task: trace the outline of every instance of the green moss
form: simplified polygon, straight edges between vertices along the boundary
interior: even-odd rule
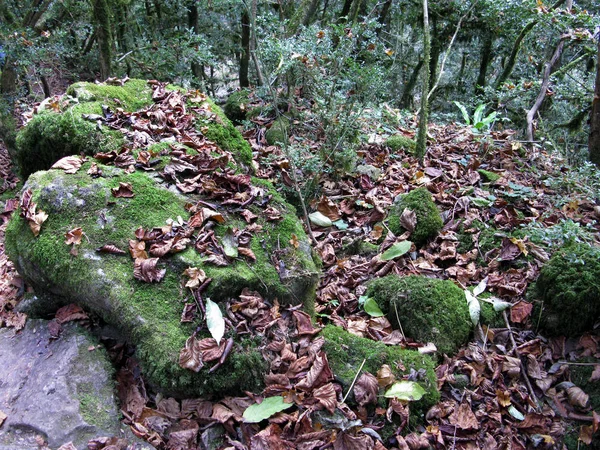
[[[289,134],[290,122],[285,116],[281,116],[272,123],[270,128],[266,131],[265,136],[266,141],[270,145],[274,145],[284,143],[287,141]]]
[[[78,396],[80,413],[84,420],[89,424],[103,430],[111,429],[114,424],[114,419],[112,415],[112,411],[108,411],[98,397],[92,393],[93,387],[87,383],[83,383],[78,386]]]
[[[505,326],[504,320],[501,312],[495,311],[493,306],[489,303],[484,301],[480,301],[481,310],[480,315],[480,322],[482,325],[486,325],[491,328],[499,328]],[[483,294],[479,297],[484,298],[484,294]]]
[[[213,280],[207,293],[217,302],[239,294],[244,287],[258,290],[270,299],[277,297],[283,302],[290,301],[291,293],[306,301],[305,306],[310,313],[314,307],[314,291],[317,280],[316,269],[309,253],[294,249],[290,242],[292,232],[301,241],[307,241],[301,225],[269,183],[260,181],[272,193],[271,204],[286,214],[280,222],[269,222],[259,218],[266,230],[253,236],[251,247],[257,258],[256,263],[237,260],[227,267],[218,267],[204,263],[203,257],[190,248],[182,253],[161,259],[159,267],[166,269],[166,275],[160,283],[144,283],[133,278],[133,262],[130,257],[96,253],[95,249],[109,243],[126,250],[137,228],[149,229],[164,226],[167,219],[185,218],[189,216],[184,207],[188,199],[158,186],[150,176],[142,172],[127,173],[114,167],[101,166],[105,178],[91,179],[86,173],[90,163],[86,163],[78,173],[66,176],[59,170],[35,173],[28,182],[38,207],[49,215],[38,238],[34,237],[27,223],[16,213],[6,231],[6,251],[24,273],[39,275],[28,281],[36,291],[52,293],[56,300],[51,307],[73,302],[80,304],[121,330],[127,340],[138,345],[136,353],[148,382],[167,392],[194,396],[255,389],[262,381],[260,374],[265,364],[258,350],[241,342],[225,366],[209,376],[204,369],[198,374],[180,368],[178,362],[179,352],[197,324],[180,324],[180,318],[184,303],[192,301],[187,290],[182,287],[181,275],[186,268],[192,266],[201,267]],[[80,226],[85,234],[76,257],[69,254],[70,248],[64,242],[65,232]],[[130,183],[135,196],[129,199],[112,197],[110,188],[118,186],[119,182]],[[296,276],[282,280],[271,259],[276,257],[288,270],[297,269]],[[225,213],[229,226],[243,228],[246,223]],[[224,233],[225,227],[214,228],[218,239]]]
[[[437,380],[432,359],[426,355],[422,355],[416,351],[402,349],[396,346],[387,346],[380,342],[358,337],[335,325],[327,325],[320,334],[325,338],[324,350],[328,357],[329,363],[335,377],[343,384],[345,392],[349,388],[364,359],[363,372],[368,372],[375,376],[383,364],[389,365],[398,380],[412,373],[420,373],[416,380],[426,391],[425,396],[420,400],[411,404],[411,412],[421,418],[428,409],[439,401],[440,395],[437,389]]]
[[[416,147],[416,143],[414,140],[403,135],[393,135],[386,139],[385,144],[388,147],[394,152],[403,151],[410,153],[413,153]]]
[[[600,251],[597,247],[580,244],[564,248],[555,253],[548,263],[542,268],[539,278],[533,287],[532,295],[540,300],[542,309],[540,324],[541,328],[551,335],[558,335],[575,336],[591,329],[600,315]]]
[[[411,235],[411,240],[418,244],[422,244],[428,239],[436,236],[443,226],[443,222],[439,211],[432,199],[431,195],[426,188],[419,188],[399,197],[390,211],[388,224],[391,231],[396,234],[400,234],[404,232],[404,228],[400,225],[400,216],[406,207],[416,213],[417,221],[416,226],[414,231]]]
[[[375,299],[392,324],[397,328],[399,321],[406,336],[420,342],[434,342],[439,353],[452,355],[468,340],[471,330],[471,325],[467,303],[463,290],[450,281],[434,279],[421,276],[398,277],[394,274],[375,280],[368,284],[367,295]]]
[[[496,173],[492,172],[482,169],[478,169],[477,171],[485,181],[492,183],[496,182],[497,180],[501,178],[501,175],[500,175]]]
[[[224,150],[231,152],[238,162],[247,167],[252,167],[252,151],[250,145],[245,141],[240,133],[226,116],[220,107],[215,104],[211,99],[206,99],[206,104],[211,112],[216,115],[216,119],[209,119],[201,117],[197,117],[196,128],[202,132],[208,139],[215,142]]]
[[[109,105],[114,108],[119,107],[129,112],[133,112],[143,108],[152,104],[152,89],[145,80],[135,79],[131,79],[122,86],[115,86],[104,84],[98,84],[86,82],[79,82],[71,85],[67,90],[66,94],[77,98],[81,103],[96,102]]]
[[[248,112],[249,92],[245,89],[243,89],[232,93],[228,98],[225,104],[223,109],[225,114],[228,118],[234,122],[239,122],[245,119]]]

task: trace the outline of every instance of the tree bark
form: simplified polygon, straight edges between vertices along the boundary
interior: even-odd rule
[[[487,33],[484,39],[481,51],[480,58],[480,66],[478,78],[476,84],[476,89],[481,90],[486,86],[486,80],[487,72],[489,65],[493,58],[492,52],[493,44],[493,37],[492,33]]]
[[[400,103],[401,108],[409,108],[413,106],[413,91],[418,79],[419,74],[423,65],[423,59],[420,59],[417,64],[414,68],[412,73],[403,91]]]
[[[241,17],[241,24],[242,28],[241,37],[241,49],[239,72],[239,79],[240,87],[250,87],[248,74],[249,70],[250,50],[250,18],[247,11],[243,10]]]
[[[426,151],[427,137],[427,128],[429,104],[428,98],[430,75],[429,67],[431,46],[430,39],[428,8],[428,4],[427,0],[423,0],[423,18],[424,40],[424,49],[423,64],[424,70],[421,97],[421,104],[416,149],[416,156],[422,164],[423,162]]]
[[[596,68],[596,72],[594,96],[592,104],[592,108],[590,116],[590,129],[588,142],[589,156],[590,161],[600,167],[600,38],[598,44],[598,51]]]
[[[264,85],[264,79],[261,67],[260,62],[256,53],[257,44],[256,31],[257,4],[257,0],[252,0],[252,4],[250,12],[251,31],[250,44],[250,51],[252,59],[254,63],[257,75],[257,84],[260,86]]]
[[[112,48],[111,10],[108,3],[108,0],[92,0],[94,22],[96,22],[96,34],[100,56],[99,60],[100,66],[100,79],[103,81],[111,76]]]

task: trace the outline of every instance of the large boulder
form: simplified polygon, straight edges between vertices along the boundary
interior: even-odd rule
[[[140,115],[139,119],[119,119],[123,134],[128,137],[127,123],[145,121],[138,124],[156,142],[162,137],[163,141],[144,147],[136,134],[132,143],[118,154],[96,156],[111,166],[87,160],[78,170],[53,169],[32,174],[24,187],[20,210],[15,213],[6,231],[6,250],[24,279],[34,288],[40,300],[28,306],[29,314],[46,314],[67,303],[76,303],[119,329],[125,339],[134,344],[146,379],[157,388],[171,395],[199,395],[257,389],[260,385],[265,364],[253,341],[236,339],[236,346],[223,366],[209,376],[207,367],[195,372],[184,369],[178,363],[181,349],[192,334],[207,335],[206,324],[197,306],[208,297],[217,302],[223,302],[241,293],[244,288],[258,291],[268,300],[303,305],[308,312],[313,312],[317,273],[307,238],[293,208],[284,201],[271,184],[244,174],[244,152],[234,152],[237,147],[228,140],[229,151],[209,139],[193,124],[179,133],[160,130],[160,107]],[[194,98],[178,94],[157,100],[167,114],[180,114]],[[195,120],[192,116],[171,119],[170,129]],[[38,214],[48,214],[37,236],[33,231]],[[80,165],[78,158],[68,158],[66,166]],[[222,137],[229,132],[226,127],[214,134]],[[203,100],[202,108],[214,108]]]
[[[12,329],[0,329],[0,409],[7,417],[0,429],[0,449],[38,449],[36,438],[47,442],[52,449],[72,441],[77,448],[84,448],[90,439],[105,436],[119,436],[120,432],[119,410],[116,403],[113,369],[102,346],[84,330],[74,325],[65,326],[60,338],[53,340],[46,320],[29,320],[24,329],[17,333]]]

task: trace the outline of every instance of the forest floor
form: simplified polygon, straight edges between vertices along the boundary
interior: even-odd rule
[[[431,125],[428,150],[423,166],[408,153],[393,153],[375,137],[373,144],[364,144],[358,149],[359,164],[378,168],[380,176],[323,173],[308,206],[336,223],[332,227],[312,229],[323,264],[317,295],[317,323],[308,323],[292,308],[277,308],[257,296],[243,296],[229,305],[238,321],[247,320],[250,330],[260,329],[267,339],[275,336],[273,329],[288,330],[287,356],[308,376],[294,381],[285,373],[267,374],[265,392],[236,398],[174,400],[147,391],[122,346],[109,348],[121,369],[117,376],[124,420],[135,434],[160,449],[200,449],[216,436],[227,449],[408,449],[433,448],[463,449],[588,448],[597,448],[600,405],[600,336],[596,329],[576,338],[557,337],[546,338],[536,332],[537,319],[525,294],[553,250],[569,238],[593,240],[600,230],[595,190],[587,184],[585,175],[539,149],[529,151],[507,131],[491,133],[484,139],[467,128],[452,124],[443,126]],[[320,383],[318,379],[329,370],[326,357],[305,355],[321,355],[319,329],[330,322],[360,336],[417,349],[428,343],[412,342],[393,330],[386,318],[374,318],[365,312],[360,301],[369,280],[392,273],[400,275],[418,274],[451,280],[464,289],[483,283],[488,292],[513,305],[503,313],[501,327],[478,329],[471,342],[452,357],[440,358],[436,370],[442,400],[427,413],[426,423],[415,425],[410,419],[410,407],[399,401],[344,403],[342,388],[337,383]],[[445,221],[440,235],[404,257],[383,262],[377,255],[348,251],[355,243],[368,242],[378,246],[378,255],[398,239],[386,231],[385,218],[395,196],[423,186],[429,190]],[[0,326],[22,327],[25,317],[13,311],[25,287],[3,251],[3,229],[17,202],[10,193],[17,194],[5,147],[0,146],[0,172],[4,181],[4,210],[0,216]],[[254,150],[257,173],[290,191],[289,160],[279,147],[266,145],[263,120],[244,135]],[[259,399],[281,392],[294,406],[257,424],[244,423],[243,411]],[[357,378],[353,390],[355,398],[366,398],[383,375]],[[115,439],[95,440],[90,448],[126,448],[125,442]],[[327,423],[318,413],[321,409],[336,411]],[[271,351],[284,351],[279,340],[268,342]],[[249,307],[261,313],[250,319],[242,313]],[[481,169],[501,176],[491,183]],[[392,423],[395,430],[382,440],[382,434]],[[413,138],[411,129],[398,128],[398,132]],[[145,406],[134,414],[141,400]]]

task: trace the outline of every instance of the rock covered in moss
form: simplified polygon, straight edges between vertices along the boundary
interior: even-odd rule
[[[265,136],[266,141],[270,145],[274,145],[278,144],[285,143],[288,138],[289,134],[289,130],[290,124],[289,120],[285,116],[281,116],[272,123],[270,128],[266,131]]]
[[[415,228],[411,235],[411,240],[418,244],[424,243],[427,239],[435,237],[439,232],[443,226],[443,221],[437,207],[433,201],[430,192],[425,188],[418,188],[407,194],[398,196],[393,205],[389,215],[389,227],[392,232],[396,234],[400,234],[406,231],[401,222],[401,216],[406,208],[416,214],[416,223]]]
[[[240,122],[245,119],[246,119],[248,111],[249,95],[248,91],[245,89],[233,92],[228,98],[225,104],[223,109],[225,114],[231,121],[236,122]]]
[[[400,277],[396,275],[389,275],[372,281],[368,286],[367,295],[375,300],[393,325],[398,328],[398,319],[406,336],[418,342],[434,342],[440,354],[452,355],[468,340],[472,327],[464,291],[450,281],[434,279],[421,276]]]
[[[150,146],[166,137],[160,128],[165,126],[167,117],[156,114],[155,101],[182,92],[175,86],[165,86],[157,96],[156,84],[152,85],[143,80],[129,79],[121,85],[98,84],[81,82],[69,86],[66,96],[45,104],[17,136],[16,159],[21,175],[25,178],[36,171],[49,169],[54,162],[65,156],[83,154],[91,156],[99,152],[108,153],[133,143]],[[185,114],[189,116],[190,127],[225,150],[231,152],[239,163],[251,167],[252,155],[250,147],[219,107],[206,96],[197,93],[186,96]],[[130,130],[125,129],[118,120],[120,112],[134,113],[128,123]]]
[[[501,178],[501,175],[497,174],[497,173],[482,169],[478,169],[477,171],[486,182],[494,183],[495,182]]]
[[[411,411],[418,416],[423,416],[428,409],[439,401],[440,395],[437,389],[437,378],[435,373],[433,360],[427,355],[423,355],[416,351],[403,349],[396,346],[387,346],[383,343],[356,336],[339,327],[332,325],[327,325],[320,334],[325,338],[324,348],[331,368],[337,380],[341,382],[345,392],[349,389],[364,360],[365,361],[362,372],[368,372],[375,376],[384,364],[388,365],[398,381],[408,374],[416,374],[416,381],[425,389],[426,393],[421,400],[412,403]],[[383,395],[383,390],[379,393]]]
[[[403,151],[410,153],[414,152],[416,146],[416,142],[414,140],[403,135],[393,135],[386,139],[385,144],[388,147],[394,152]]]
[[[541,309],[540,326],[546,332],[553,335],[575,336],[591,329],[600,317],[600,248],[593,246],[579,244],[564,248],[555,253],[542,269],[539,278],[533,286],[532,292],[534,296],[541,300]]]

